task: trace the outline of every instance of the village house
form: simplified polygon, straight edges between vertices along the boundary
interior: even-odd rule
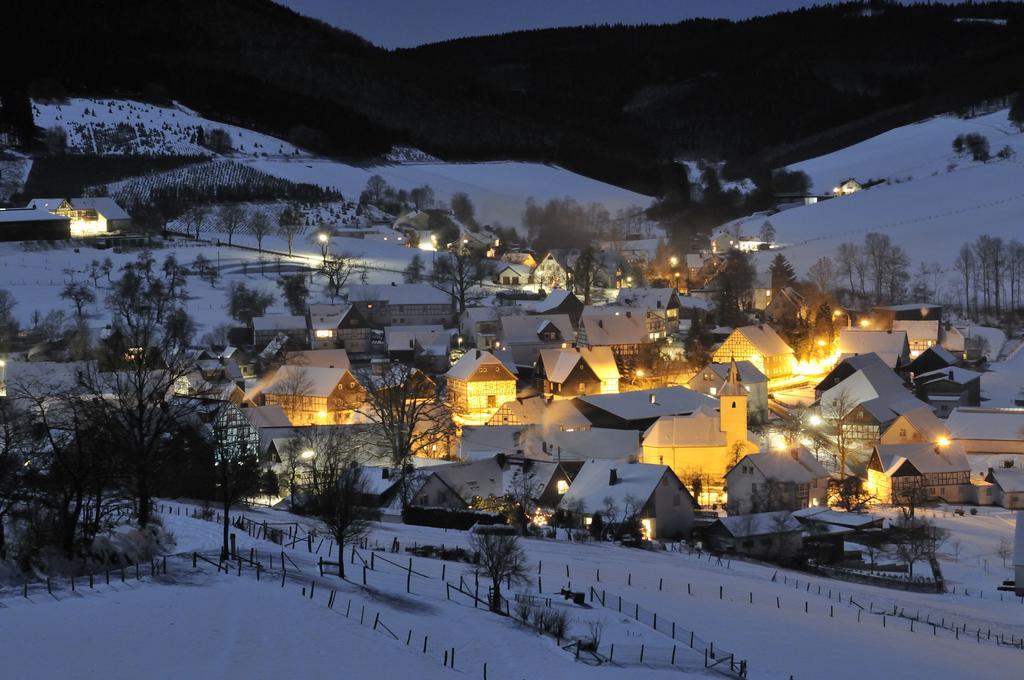
[[[912,502],[918,503],[937,500],[952,503],[965,502],[971,495],[971,468],[962,446],[954,442],[946,445],[927,442],[906,444],[879,444],[874,447],[867,467],[868,477],[866,488],[879,502],[897,504]]]
[[[993,503],[1008,509],[1024,509],[1024,469],[1018,468],[995,467],[989,468],[984,480],[993,485]]]
[[[877,366],[883,368],[888,368],[883,360],[874,353],[869,353],[864,355],[850,356],[837,362],[831,370],[815,387],[815,399],[820,399],[823,394],[860,370],[872,366]]]
[[[595,394],[618,394],[620,374],[611,349],[607,347],[593,347],[595,348],[541,349],[534,371],[535,382],[545,395],[560,398],[570,398]]]
[[[280,366],[260,392],[265,405],[276,405],[282,408],[293,425],[338,425],[348,423],[356,409],[364,403],[366,391],[349,369],[299,365]]]
[[[502,315],[501,320],[500,340],[502,348],[510,352],[517,366],[533,367],[541,350],[566,347],[575,341],[575,332],[568,316],[564,314],[552,314],[550,315]]]
[[[709,548],[720,552],[758,558],[782,560],[794,557],[802,547],[803,526],[791,512],[783,510],[778,511],[720,517],[707,529]]]
[[[461,340],[460,346],[471,347],[490,350],[499,340],[501,325],[501,317],[510,311],[498,306],[489,306],[485,307],[467,307],[459,317],[459,328]]]
[[[958,358],[942,346],[936,345],[925,350],[912,359],[903,369],[911,377],[951,367],[956,367],[959,363]]]
[[[264,347],[280,334],[284,334],[288,339],[288,345],[296,349],[308,347],[308,334],[306,317],[278,314],[255,317],[251,321],[253,345],[257,347]]]
[[[426,325],[424,326],[389,326],[384,329],[386,350],[388,359],[412,365],[432,373],[441,373],[449,368],[449,352],[451,348],[453,332],[439,325]]]
[[[909,303],[877,307],[873,310],[874,324],[883,329],[906,332],[911,356],[915,357],[932,347],[940,345],[943,339],[942,306],[928,303]]]
[[[595,513],[600,513],[606,525],[618,525],[633,519],[639,522],[642,539],[678,539],[688,536],[693,526],[694,514],[697,505],[694,499],[668,466],[618,462],[607,460],[588,460],[583,465],[559,503],[558,508],[570,514],[583,524],[588,526]]]
[[[311,304],[308,308],[307,317],[309,332],[309,346],[313,349],[327,349],[342,348],[353,354],[362,354],[370,352],[373,327],[354,305]]]
[[[515,399],[517,383],[516,376],[493,354],[484,350],[475,349],[466,353],[446,373],[448,398],[456,420],[462,424],[484,424],[493,417],[502,404]]]
[[[915,395],[935,408],[938,416],[944,418],[949,416],[955,408],[981,406],[981,378],[983,374],[957,367],[948,367],[917,375],[912,378],[912,384]]]
[[[598,347],[606,347],[610,348],[622,373],[632,373],[641,361],[641,355],[645,347],[651,346],[652,341],[645,320],[645,315],[635,314],[628,310],[619,314],[597,315],[584,314],[581,319],[580,329],[577,334],[577,344],[581,347],[591,348]]]
[[[974,408],[954,408],[946,422],[953,440],[962,446],[966,453],[971,456],[980,455],[1009,454],[1024,455],[1024,409]]]
[[[756,452],[761,448],[748,429],[747,392],[739,382],[738,369],[733,361],[726,382],[719,392],[717,413],[711,405],[703,405],[686,414],[661,416],[645,431],[642,441],[642,458],[643,462],[669,465],[680,479],[689,484],[694,494],[705,504],[722,502],[724,474],[745,454]]]
[[[615,305],[645,312],[649,316],[657,318],[662,322],[659,324],[662,334],[673,334],[678,332],[681,306],[679,295],[674,288],[637,287],[620,289]]]
[[[493,282],[502,286],[516,288],[520,288],[532,282],[532,272],[531,268],[522,264],[506,263],[500,263],[496,268],[492,278]]]
[[[535,283],[547,290],[558,288],[567,289],[571,283],[572,264],[579,252],[573,250],[552,250],[543,257],[533,272],[533,278]]]
[[[880,437],[880,444],[898,444],[928,442],[934,443],[951,441],[951,435],[945,423],[934,413],[930,407],[924,406],[901,413],[885,430]]]
[[[500,257],[501,261],[525,266],[532,270],[536,268],[538,264],[533,253],[528,251],[508,251]]]
[[[549,292],[546,298],[532,304],[528,309],[529,314],[563,314],[568,315],[574,328],[578,328],[584,308],[583,302],[570,291],[562,289],[554,289]]]
[[[760,423],[767,422],[769,417],[768,402],[768,378],[749,361],[736,361],[740,383],[748,395],[748,415],[752,421]],[[709,363],[689,380],[687,386],[694,391],[716,397],[726,384],[731,363]]]
[[[807,311],[804,297],[792,287],[787,286],[773,292],[764,309],[767,318],[772,321],[782,323],[793,324],[797,319],[804,318]]]
[[[838,353],[841,360],[851,357],[872,353],[879,357],[885,365],[894,370],[899,370],[910,362],[910,352],[906,333],[902,331],[874,330],[868,330],[857,328],[844,328],[840,330],[838,342]]]
[[[884,365],[870,364],[824,392],[817,403],[822,417],[834,420],[841,419],[847,436],[853,442],[868,444],[878,441],[882,433],[902,414],[928,405],[912,396],[906,389],[901,379],[890,369]]]
[[[833,189],[832,192],[837,196],[844,196],[854,193],[863,189],[863,185],[853,178],[847,178],[838,183]]]
[[[555,399],[538,395],[519,398],[504,403],[488,421],[488,426],[538,424],[555,426],[566,431],[588,429],[592,426],[590,420],[580,412],[573,401]]]
[[[728,501],[726,506],[730,515],[786,510],[790,511],[827,505],[827,497],[829,474],[806,447],[793,447],[787,449],[747,454],[725,474]]]
[[[725,341],[713,352],[712,359],[715,363],[727,363],[733,360],[740,361],[749,361],[771,381],[782,381],[792,377],[795,360],[793,351],[769,325],[752,325],[734,329]]]
[[[365,284],[350,286],[348,292],[348,299],[370,323],[378,327],[398,325],[450,325],[453,319],[453,305],[451,296],[445,292],[424,284],[379,284]]]

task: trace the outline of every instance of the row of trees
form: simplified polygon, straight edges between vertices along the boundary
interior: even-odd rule
[[[300,206],[293,203],[272,214],[258,207],[248,208],[241,204],[231,203],[222,205],[215,211],[204,205],[193,205],[184,211],[181,220],[187,234],[192,235],[199,239],[202,231],[217,230],[227,234],[229,246],[233,244],[234,234],[243,231],[249,231],[256,239],[258,248],[262,253],[262,242],[269,235],[279,235],[287,241],[288,256],[292,256],[294,240],[306,232],[307,228]]]
[[[1024,245],[1015,238],[1007,241],[1000,237],[981,235],[972,243],[963,243],[952,266],[959,277],[958,285],[954,287],[962,310],[970,318],[977,319],[982,315],[993,315],[998,321],[1008,314],[1010,324],[1015,323],[1016,310],[1021,306],[1024,283]]]
[[[896,304],[905,300],[908,293],[910,258],[902,246],[895,244],[887,234],[872,232],[866,235],[862,244],[844,243],[837,248],[834,271],[839,280],[846,284],[846,292],[852,297],[877,304]]]

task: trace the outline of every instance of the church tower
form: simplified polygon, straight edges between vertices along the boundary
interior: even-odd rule
[[[748,438],[748,402],[749,396],[744,386],[740,383],[737,364],[732,359],[726,381],[719,394],[720,431],[726,434],[726,447],[731,451],[738,442],[746,445]]]

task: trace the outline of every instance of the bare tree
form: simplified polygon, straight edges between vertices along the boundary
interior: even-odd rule
[[[513,475],[505,495],[507,500],[514,509],[515,519],[521,535],[526,535],[530,517],[536,508],[538,499],[543,490],[543,484],[532,470],[532,459],[524,459],[521,465]]]
[[[583,294],[585,306],[591,304],[592,293],[602,266],[602,255],[592,247],[588,245],[581,250],[572,267],[574,289]]]
[[[341,253],[337,255],[325,258],[321,268],[321,272],[327,280],[325,289],[331,299],[332,305],[341,292],[354,271],[362,266],[362,261],[351,255]]]
[[[262,241],[267,235],[271,233],[271,223],[267,213],[260,209],[255,209],[249,213],[249,227],[257,241],[258,251],[262,254]]]
[[[382,376],[366,370],[358,371],[359,380],[366,388],[365,403],[355,410],[369,424],[368,441],[387,453],[392,466],[399,471],[399,486],[403,508],[408,504],[410,492],[411,458],[416,455],[432,455],[441,447],[446,451],[455,433],[455,426],[448,411],[441,405],[435,384],[419,370],[404,364],[394,364]]]
[[[833,286],[837,277],[837,273],[831,258],[825,256],[818,259],[808,270],[808,280],[818,288],[819,292],[823,295],[827,295],[832,292]]]
[[[303,222],[301,213],[297,205],[290,204],[281,211],[278,216],[279,233],[286,239],[288,252],[289,257],[293,254],[293,244],[295,237],[300,236],[305,230],[305,225]]]
[[[228,234],[228,245],[232,245],[233,235],[246,221],[246,211],[244,207],[238,204],[231,203],[221,206],[217,214],[217,222],[220,229],[224,232]]]
[[[210,210],[204,205],[196,204],[189,207],[182,215],[182,222],[185,227],[186,234],[190,234],[194,233],[196,240],[200,238],[201,231],[206,227],[206,221]]]
[[[491,612],[502,613],[501,600],[501,589],[503,581],[512,584],[529,582],[526,560],[526,554],[512,528],[498,525],[490,527],[480,526],[475,527],[469,538],[470,546],[479,556],[477,570],[490,578],[492,583],[489,601]]]
[[[908,517],[901,517],[894,528],[895,546],[896,555],[908,566],[908,575],[910,579],[914,579],[914,565],[919,561],[933,554],[933,541],[930,534],[934,527],[924,519]]]
[[[836,461],[840,481],[845,480],[847,460],[853,447],[852,427],[847,419],[857,403],[854,397],[846,389],[842,388],[827,401],[822,401],[820,405],[825,434],[830,438]]]
[[[491,263],[473,250],[437,254],[434,264],[431,279],[431,285],[451,295],[453,302],[457,303],[459,314],[463,313],[468,305],[483,295],[478,291],[482,283],[491,275],[492,269]]]
[[[1005,538],[1001,538],[997,546],[996,553],[1002,560],[1003,567],[1006,568],[1006,560],[1012,556],[1013,552],[1013,548],[1010,542]]]
[[[228,559],[230,555],[229,535],[230,531],[230,512],[233,505],[256,491],[260,481],[259,456],[259,441],[252,436],[249,421],[240,409],[226,402],[215,416],[213,428],[213,442],[214,464],[219,497],[223,512],[223,532],[222,559]]]
[[[96,299],[94,292],[85,283],[69,282],[64,287],[60,295],[61,298],[71,301],[75,308],[75,314],[77,323],[81,325],[84,321],[85,316],[84,309],[87,305],[94,303]]]

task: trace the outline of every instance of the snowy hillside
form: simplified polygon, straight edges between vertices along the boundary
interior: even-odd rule
[[[44,129],[59,127],[66,132],[68,149],[75,152],[117,155],[130,154],[174,155],[211,154],[209,149],[197,143],[198,130],[202,128],[205,134],[218,127],[230,135],[233,154],[247,156],[297,156],[306,154],[288,142],[247,129],[207,119],[184,106],[163,107],[131,100],[74,98],[62,103],[32,102],[36,125]]]
[[[261,171],[293,181],[337,189],[347,197],[357,197],[373,174],[380,174],[392,186],[398,189],[410,189],[423,185],[431,185],[438,200],[446,201],[456,192],[466,192],[476,205],[477,219],[483,223],[499,222],[506,226],[519,226],[527,198],[532,197],[541,203],[553,198],[571,197],[580,203],[601,202],[611,212],[633,206],[647,207],[653,198],[577,174],[559,167],[527,162],[433,163],[429,162],[359,166],[321,159],[288,160],[284,159],[255,159],[246,162]]]
[[[812,191],[828,194],[839,182],[852,177],[862,183],[872,180],[883,180],[893,182],[906,182],[977,164],[966,155],[954,153],[951,146],[954,138],[960,134],[979,133],[987,137],[993,156],[1006,145],[1015,150],[1018,160],[1024,159],[1024,135],[1007,120],[1008,108],[967,120],[952,116],[940,116],[897,128],[859,143],[832,153],[789,166],[791,170],[803,171],[812,179]]]

